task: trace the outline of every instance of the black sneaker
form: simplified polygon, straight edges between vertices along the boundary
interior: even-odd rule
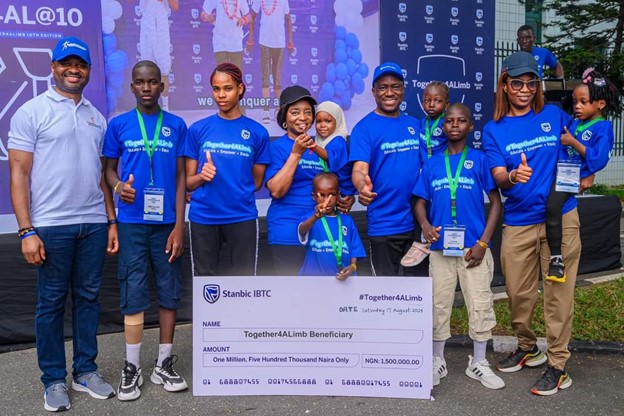
[[[138,368],[133,364],[125,360],[125,366],[122,370],[120,383],[118,389],[117,396],[120,401],[129,401],[138,399],[141,394],[140,387],[143,383],[142,372],[140,367]]]
[[[177,360],[177,355],[173,355],[163,360],[162,367],[155,366],[152,373],[150,380],[155,384],[163,385],[165,390],[171,392],[175,392],[184,390],[188,388],[186,381],[173,369],[173,365]]]
[[[568,373],[564,370],[559,370],[549,365],[547,369],[543,374],[541,378],[536,382],[531,390],[533,394],[545,396],[556,394],[561,389],[569,388],[572,384],[572,380]]]
[[[563,261],[560,257],[555,257],[550,260],[548,276],[547,275],[546,280],[554,282],[563,283],[566,281],[566,277],[565,268]]]
[[[519,348],[513,352],[506,358],[500,361],[496,366],[497,370],[504,372],[513,372],[520,371],[524,365],[531,367],[539,366],[547,361],[546,356],[535,344],[531,351],[526,351],[522,350]]]

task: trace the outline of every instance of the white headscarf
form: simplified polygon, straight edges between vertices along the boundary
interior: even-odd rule
[[[317,134],[315,138],[316,143],[322,148],[324,148],[336,137],[342,137],[345,141],[348,133],[343,111],[341,107],[335,103],[330,101],[325,101],[316,106],[316,112],[317,114],[322,111],[331,115],[336,120],[336,127],[334,132],[326,138],[322,138]]]

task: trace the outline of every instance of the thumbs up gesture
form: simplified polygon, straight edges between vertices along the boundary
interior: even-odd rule
[[[528,164],[526,156],[523,152],[521,155],[521,162],[516,170],[515,177],[515,181],[521,183],[527,183],[532,175],[533,170]]]
[[[364,185],[358,191],[358,197],[359,201],[362,205],[367,206],[372,202],[377,195],[377,193],[373,192],[373,185],[369,175],[365,175],[365,180]]]
[[[136,189],[133,188],[134,178],[133,174],[130,174],[128,179],[124,182],[119,183],[116,187],[116,192],[120,197],[120,198],[124,203],[129,204],[135,203],[134,202],[136,194]]]
[[[202,167],[200,174],[201,179],[207,182],[211,182],[214,178],[216,174],[216,168],[212,160],[210,151],[205,151],[206,161]]]

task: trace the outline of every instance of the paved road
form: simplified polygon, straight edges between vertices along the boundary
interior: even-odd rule
[[[574,381],[570,388],[550,397],[533,396],[529,390],[544,369],[525,369],[518,373],[501,375],[507,386],[503,390],[491,391],[463,374],[471,348],[447,348],[447,360],[450,375],[433,391],[434,401],[391,399],[300,396],[294,397],[279,396],[269,397],[194,397],[191,391],[180,393],[167,393],[160,386],[152,385],[147,376],[139,401],[121,402],[115,398],[104,401],[93,399],[84,393],[71,392],[72,409],[64,414],[85,415],[224,415],[283,416],[298,415],[339,416],[462,415],[488,416],[492,415],[519,416],[536,415],[624,415],[624,355],[573,354],[567,368]],[[35,349],[0,354],[0,366],[3,376],[0,385],[0,415],[36,415],[50,414],[43,410],[43,390],[40,384]],[[100,355],[99,362],[101,372],[115,385],[118,381],[124,354],[123,334],[109,334],[99,336]],[[176,367],[190,382],[192,370],[191,356],[192,336],[190,324],[177,327],[175,352],[181,357]],[[157,355],[158,330],[147,330],[141,364],[148,375],[151,370],[151,358]],[[492,362],[502,357],[501,353],[491,353],[488,357]],[[67,342],[67,360],[71,362],[71,343]]]

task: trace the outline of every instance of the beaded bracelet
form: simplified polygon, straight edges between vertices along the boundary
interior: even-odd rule
[[[21,237],[27,233],[35,230],[36,229],[32,226],[28,227],[25,227],[18,230],[18,236]]]
[[[477,240],[477,244],[483,248],[486,249],[488,248],[488,244],[487,243],[480,240]]]

